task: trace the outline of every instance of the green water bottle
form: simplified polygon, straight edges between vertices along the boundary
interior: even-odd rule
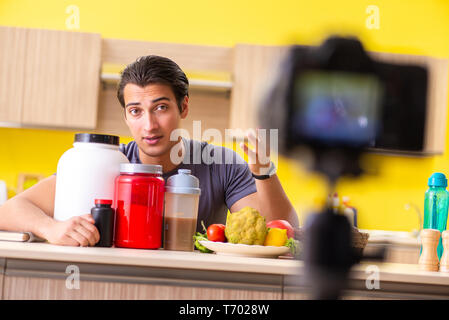
[[[448,215],[449,197],[449,193],[446,189],[447,185],[447,179],[443,173],[435,173],[429,178],[428,183],[429,189],[425,192],[424,211],[424,216],[423,229],[436,229],[441,232],[446,231]],[[440,238],[437,250],[439,259],[441,258],[443,251],[442,239]]]

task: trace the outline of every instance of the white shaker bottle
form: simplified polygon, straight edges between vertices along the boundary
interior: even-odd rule
[[[201,192],[198,178],[190,174],[192,172],[187,169],[179,169],[177,174],[168,178],[165,189],[165,202],[164,225],[164,249],[168,250],[189,251],[194,251],[194,246],[193,237],[196,231],[199,199]]]
[[[95,204],[95,199],[108,199],[113,200],[114,194],[114,183],[115,179],[120,173],[120,163],[129,163],[128,159],[123,153],[119,151],[119,136],[79,133],[75,135],[74,147],[66,151],[59,160],[57,168],[55,197],[54,218],[60,221],[67,220],[74,216],[78,216],[90,213]]]

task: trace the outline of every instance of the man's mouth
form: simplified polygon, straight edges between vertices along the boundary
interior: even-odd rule
[[[146,136],[148,137],[144,137],[143,139],[146,143],[150,145],[154,145],[158,143],[162,138],[164,136]]]

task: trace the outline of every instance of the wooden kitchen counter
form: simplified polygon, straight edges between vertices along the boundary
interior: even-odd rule
[[[285,258],[276,259],[243,257],[187,252],[115,248],[79,247],[56,246],[45,243],[21,243],[0,241],[0,288],[4,288],[0,295],[1,299],[224,299],[304,299],[309,297],[306,285],[302,261]],[[449,298],[449,274],[419,271],[417,264],[365,262],[352,267],[349,287],[344,298],[369,299]],[[366,284],[372,280],[376,272],[381,287],[368,289]],[[75,281],[79,271],[79,282]]]
[[[113,265],[176,268],[200,270],[228,271],[283,275],[284,274],[294,274],[298,268],[298,261],[291,259],[281,259],[255,258],[209,254],[205,254],[198,251],[190,252],[179,251],[138,249],[118,248],[83,247],[58,246],[45,243],[19,243],[0,241],[0,257],[9,258],[88,263]]]

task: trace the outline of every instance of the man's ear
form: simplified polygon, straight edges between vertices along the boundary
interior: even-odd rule
[[[181,113],[181,119],[185,119],[187,117],[189,109],[189,97],[187,96],[185,96],[182,103],[181,108],[182,112]]]

